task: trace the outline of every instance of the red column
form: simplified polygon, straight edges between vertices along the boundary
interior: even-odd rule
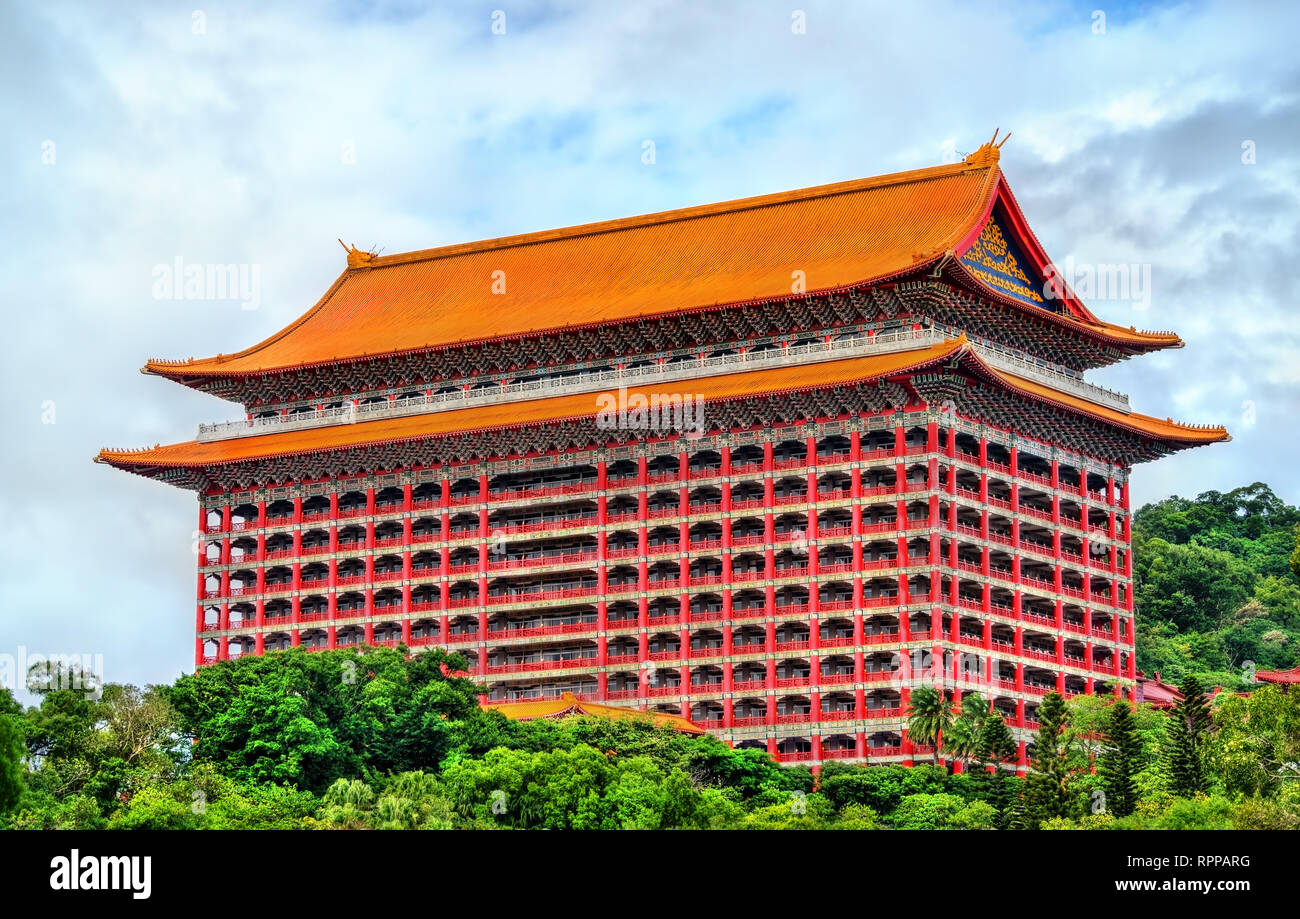
[[[907,525],[907,508],[906,503],[907,481],[906,452],[906,431],[900,420],[895,425],[894,449],[896,512],[900,529],[905,529]]]
[[[1019,519],[1013,517],[1011,522],[1012,554],[1012,578],[1014,583],[1018,585],[1021,583],[1021,558],[1020,523]]]
[[[489,495],[489,482],[486,474],[479,474],[479,499],[482,504],[479,511],[478,539],[479,537],[477,575],[479,599],[478,624],[478,639],[481,643],[487,640],[488,624],[488,564],[489,546],[487,540],[489,536],[489,528],[487,502]],[[479,673],[486,674],[487,659],[486,649],[481,649],[479,660]]]
[[[765,624],[765,673],[766,725],[770,727],[775,725],[777,708],[775,691],[776,687],[775,631],[775,623],[769,619]],[[775,746],[775,738],[769,738],[769,744]]]
[[[439,513],[441,540],[439,551],[439,636],[444,647],[449,643],[450,555],[447,544],[449,525],[449,513],[447,507],[450,497],[450,481],[444,478],[440,484],[440,495],[439,502],[441,509]]]

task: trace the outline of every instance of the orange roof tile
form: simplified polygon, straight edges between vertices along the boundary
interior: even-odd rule
[[[1085,324],[1098,333],[1119,341],[1149,347],[1157,345],[1168,347],[1182,347],[1183,343],[1179,335],[1171,331],[1153,331],[1139,330],[1134,327],[1125,327],[1100,320]]]
[[[598,393],[583,393],[333,426],[259,435],[227,440],[193,441],[146,450],[102,451],[97,459],[119,465],[167,465],[200,466],[258,458],[472,431],[595,416]],[[795,365],[671,383],[675,389],[710,401],[873,378],[948,355],[966,341],[963,337],[924,349],[831,362]],[[628,395],[640,393],[648,397],[663,390],[663,384],[627,387]]]
[[[596,416],[598,393],[584,393],[355,423],[264,434],[224,440],[193,441],[141,450],[102,450],[95,460],[124,468],[153,466],[198,468],[235,462],[373,444],[415,440],[466,431],[478,431]],[[958,355],[985,377],[1035,399],[1043,400],[1150,436],[1192,445],[1228,439],[1224,428],[1192,426],[1111,409],[990,367],[978,358],[963,335],[926,348],[812,364],[803,364],[674,382],[673,387],[709,402],[768,393],[836,386],[877,379]],[[654,384],[629,387],[627,393],[650,396],[659,391]]]
[[[1039,257],[1045,260],[1000,172],[998,148],[989,143],[958,163],[621,219],[386,256],[350,250],[347,268],[312,309],[281,331],[242,352],[194,360],[149,360],[143,371],[179,379],[247,375],[439,348],[445,346],[790,297],[797,270],[807,295],[855,287],[917,271],[970,244],[999,199],[1010,209]],[[1101,321],[1071,298],[1072,316],[1044,311],[1043,318],[1117,343],[1147,349],[1181,345],[1176,334],[1144,332]],[[504,281],[504,293],[493,292],[497,280]]]
[[[559,700],[486,703],[486,708],[498,711],[512,720],[529,720],[537,718],[554,718],[575,715],[592,715],[620,719],[628,718],[651,719],[655,725],[669,727],[684,733],[703,735],[706,731],[682,716],[665,713],[650,712],[624,707],[580,700],[572,692],[565,692]]]
[[[965,162],[647,215],[402,254],[371,257],[353,250],[348,268],[313,308],[279,333],[241,352],[197,360],[148,362],[144,371],[177,377],[247,374],[593,324],[792,295],[794,271],[802,271],[807,293],[857,285],[899,274],[943,255],[962,240],[990,209],[999,177],[997,149],[987,145]],[[492,283],[503,276],[506,293],[493,294]]]
[[[386,256],[350,250],[347,268],[315,306],[280,332],[241,352],[199,359],[147,361],[143,371],[182,380],[255,374],[433,349],[446,346],[790,297],[797,270],[808,295],[864,285],[916,271],[968,246],[1000,199],[1039,258],[1046,261],[999,170],[999,150],[991,142],[957,163],[621,219]],[[1147,349],[1181,345],[1175,333],[1141,331],[1101,321],[1071,297],[1071,315],[1043,311],[1043,318],[1118,344]],[[504,280],[504,293],[493,292],[497,280]]]
[[[1135,413],[1128,413],[1091,402],[1085,399],[1068,394],[1047,385],[1008,373],[994,370],[1000,381],[1012,388],[1049,402],[1060,404],[1080,412],[1148,436],[1194,444],[1201,444],[1231,440],[1225,427],[1217,425],[1190,425],[1166,419],[1162,420]]]

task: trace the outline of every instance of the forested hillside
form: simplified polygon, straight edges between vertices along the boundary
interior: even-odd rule
[[[1208,491],[1191,500],[1175,496],[1140,508],[1134,515],[1133,535],[1138,667],[1175,683],[1188,673],[1199,675],[1204,685],[1242,688],[1252,663],[1256,669],[1285,669],[1296,665],[1300,648],[1300,583],[1294,570],[1300,563],[1295,554],[1300,510],[1281,501],[1266,484],[1257,483],[1224,493]]]
[[[77,689],[40,687],[40,704],[23,710],[0,688],[0,829],[456,829],[711,829],[1300,828],[1300,788],[1293,765],[1300,754],[1300,694],[1265,685],[1246,698],[1224,693],[1212,703],[1191,678],[1182,685],[1188,701],[1172,714],[1096,696],[1044,696],[1026,777],[1012,774],[1017,746],[1003,721],[978,694],[967,693],[958,709],[928,686],[915,689],[907,728],[924,743],[938,737],[947,763],[906,766],[827,763],[818,777],[806,766],[779,766],[764,751],[732,749],[716,738],[678,733],[644,719],[579,718],[514,722],[478,705],[476,684],[453,673],[465,660],[434,650],[408,658],[397,648],[351,648],[312,653],[300,649],[221,662],[163,687],[105,686],[98,700]]]

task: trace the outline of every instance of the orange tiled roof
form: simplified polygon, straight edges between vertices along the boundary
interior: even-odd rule
[[[1138,330],[1134,327],[1125,327],[1100,320],[1083,323],[1088,327],[1101,334],[1118,341],[1149,347],[1156,345],[1171,347],[1182,347],[1182,340],[1176,333],[1167,331],[1158,332]]]
[[[999,186],[998,150],[989,143],[960,163],[586,225],[387,256],[351,251],[348,267],[319,302],[297,321],[260,343],[238,353],[188,361],[150,360],[143,370],[180,379],[260,373],[485,340],[791,296],[794,271],[802,271],[807,293],[861,285],[902,274],[937,260],[969,238],[991,211]],[[1097,321],[1065,318],[1067,323],[1118,342],[1160,346],[1176,343],[1178,337],[1140,333]],[[495,278],[504,278],[505,294],[492,293]]]
[[[492,405],[328,427],[266,434],[221,441],[194,441],[138,451],[102,451],[97,459],[117,465],[154,465],[203,466],[249,459],[433,436],[595,416],[597,393],[584,393]],[[699,379],[675,381],[671,386],[710,401],[750,395],[874,378],[947,355],[966,341],[961,337],[925,349],[832,362],[781,367]],[[648,397],[662,388],[662,383],[628,387],[628,394],[642,393]]]
[[[325,427],[289,431],[222,440],[193,441],[141,450],[102,450],[95,460],[121,467],[204,467],[248,460],[427,438],[458,432],[487,430],[595,416],[597,393],[583,393]],[[1190,446],[1228,439],[1225,428],[1193,426],[1104,407],[990,367],[976,356],[963,335],[926,348],[812,364],[801,364],[677,382],[672,385],[709,402],[761,394],[845,385],[877,379],[953,357],[969,362],[985,377],[1035,399],[1044,400],[1144,434]],[[628,388],[629,395],[639,392],[648,398],[657,391],[654,384]]]
[[[679,715],[646,712],[635,709],[580,700],[570,692],[565,692],[559,700],[487,703],[484,707],[498,711],[512,720],[529,720],[537,718],[554,718],[572,715],[594,715],[617,719],[628,718],[651,718],[656,726],[665,726],[684,733],[701,734],[707,733],[688,719]]]
[[[1148,436],[1194,445],[1230,440],[1227,429],[1219,425],[1192,425],[1174,421],[1168,418],[1163,420],[1135,413],[1130,413],[1100,405],[1060,391],[1044,384],[1001,371],[993,371],[1001,383],[1045,401],[1056,403]]]

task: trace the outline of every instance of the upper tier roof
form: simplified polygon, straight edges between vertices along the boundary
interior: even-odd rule
[[[402,254],[375,256],[352,249],[347,268],[311,311],[269,339],[235,354],[182,361],[150,360],[143,371],[186,381],[270,373],[484,341],[790,297],[795,271],[802,272],[807,295],[856,287],[919,271],[952,255],[961,256],[976,240],[998,201],[1021,237],[1031,263],[1046,262],[1000,174],[998,149],[989,143],[959,163],[647,215]],[[1101,322],[1071,297],[1059,315],[1008,299],[991,287],[988,295],[1121,348],[1143,350],[1181,344],[1173,333],[1145,333]],[[505,293],[493,293],[493,281],[503,277]]]

